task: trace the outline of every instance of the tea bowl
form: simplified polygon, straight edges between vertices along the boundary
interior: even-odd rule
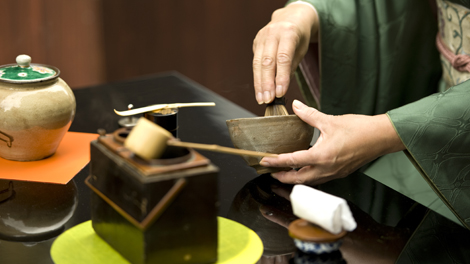
[[[232,119],[226,121],[232,143],[236,148],[278,154],[287,153],[309,149],[314,132],[314,128],[306,123],[295,115],[283,115],[281,116],[270,116],[247,118]],[[258,174],[271,173],[281,171],[289,170],[292,168],[284,168],[264,167],[259,164],[261,157],[254,157],[242,156],[249,166],[255,168]]]

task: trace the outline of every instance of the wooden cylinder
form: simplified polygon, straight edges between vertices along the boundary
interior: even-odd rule
[[[168,131],[145,118],[141,117],[138,121],[127,137],[124,143],[125,147],[137,155],[147,160],[159,158],[162,155],[166,148],[168,139],[173,138],[172,134]]]

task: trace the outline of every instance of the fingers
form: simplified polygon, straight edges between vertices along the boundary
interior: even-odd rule
[[[260,38],[259,36],[261,33],[261,31],[255,39],[253,47],[254,54],[253,63],[253,75],[254,79],[255,97],[258,104],[262,104],[264,103],[263,94],[263,88],[261,84],[262,80],[261,76],[262,68],[261,66],[262,62],[262,57],[264,46],[264,42],[260,43],[258,39]]]
[[[281,154],[275,157],[263,157],[261,161],[260,160],[260,165],[266,167],[284,167],[299,168],[313,163],[314,159],[313,153],[307,150],[302,150],[291,153]]]
[[[271,176],[283,183],[290,184],[306,184],[306,178],[304,174],[302,177],[302,174],[295,170],[290,170],[292,171],[284,171],[270,174],[273,175]]]
[[[292,45],[296,46],[298,44],[292,44],[297,42],[297,39],[292,32],[292,34],[285,34],[289,36],[284,37],[280,40],[276,58],[277,60],[276,82],[275,95],[276,97],[280,97],[284,96],[287,91],[289,84],[292,71],[292,66],[295,50]]]
[[[260,31],[255,39],[253,46],[254,55],[253,62],[253,71],[255,91],[255,96],[258,104],[269,103],[273,101],[275,97],[281,97],[285,95],[289,86],[290,78],[293,68],[292,64],[298,42],[298,37],[292,30],[288,31],[284,30],[282,34],[276,31],[280,30],[272,27],[275,26],[269,25]]]
[[[332,179],[328,177],[324,177],[318,170],[315,166],[307,166],[297,171],[295,170],[273,173],[271,176],[283,183],[290,184],[299,184],[316,185],[324,183]]]
[[[253,72],[254,76],[255,96],[258,104],[269,103],[274,99],[275,93],[275,82],[276,60],[278,41],[277,37],[269,33],[269,27],[267,27],[259,32],[255,40],[254,45]]]
[[[263,92],[263,103],[269,103],[274,100],[275,92],[275,76],[277,63],[276,56],[278,49],[278,38],[274,37],[268,37],[264,46],[261,59],[261,88]]]
[[[317,110],[317,109],[309,107],[301,102],[297,100],[294,100],[292,106],[294,113],[301,119],[308,124],[321,130],[322,126],[322,125],[325,121],[327,117],[328,116],[324,114]]]

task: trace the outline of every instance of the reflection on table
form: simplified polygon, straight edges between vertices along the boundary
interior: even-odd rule
[[[321,190],[346,199],[359,226],[344,239],[340,255],[349,263],[375,263],[379,261],[403,263],[413,261],[417,263],[428,263],[433,262],[448,263],[452,260],[470,263],[470,240],[469,231],[405,196],[361,173],[357,172],[343,179],[333,181],[315,187]],[[165,73],[127,81],[74,90],[77,102],[77,113],[70,131],[95,133],[100,127],[110,132],[119,128],[119,116],[115,115],[113,109],[126,109],[130,103],[136,108],[159,103],[198,102],[216,102],[216,107],[180,109],[178,135],[182,141],[232,146],[225,123],[227,119],[253,116],[254,115],[194,82],[176,73]],[[49,253],[52,242],[65,230],[90,219],[90,189],[83,183],[91,168],[87,166],[66,185],[59,185],[11,181],[6,180],[0,181],[0,249],[1,263],[53,263]],[[292,240],[288,235],[286,226],[295,219],[288,198],[292,186],[279,183],[267,174],[259,175],[238,156],[199,151],[219,168],[218,187],[220,205],[218,215],[237,221],[254,230],[262,239],[265,250],[259,263],[290,263],[297,252]]]

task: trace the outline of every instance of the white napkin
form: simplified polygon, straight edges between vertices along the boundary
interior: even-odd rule
[[[304,185],[295,185],[290,196],[294,214],[298,217],[306,220],[321,227],[334,234],[338,234],[343,230],[351,231],[355,229],[357,225],[348,206],[346,200]]]

